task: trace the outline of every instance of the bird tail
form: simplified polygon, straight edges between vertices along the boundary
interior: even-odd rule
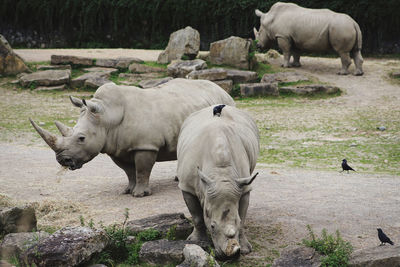
[[[393,245],[395,244],[391,241],[387,242],[391,245]]]

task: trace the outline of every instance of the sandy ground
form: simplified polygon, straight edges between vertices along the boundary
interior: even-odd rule
[[[346,239],[350,241],[355,248],[371,247],[379,244],[376,228],[381,226],[396,244],[400,241],[400,176],[376,174],[327,172],[284,169],[272,169],[268,166],[258,165],[257,170],[260,174],[254,183],[248,214],[249,223],[262,226],[279,225],[282,239],[279,243],[284,245],[295,244],[306,236],[306,225],[310,224],[318,233],[325,227],[332,232],[338,229]],[[59,225],[78,224],[80,215],[107,223],[123,221],[124,208],[130,208],[130,220],[166,212],[188,212],[176,183],[172,178],[175,174],[176,162],[157,163],[152,173],[151,184],[153,195],[143,198],[136,198],[121,194],[127,182],[125,175],[106,155],[100,155],[79,170],[57,174],[60,169],[53,152],[41,142],[32,146],[20,145],[12,143],[0,143],[0,193],[20,202],[39,202],[43,209],[41,224],[51,221]],[[335,75],[340,66],[340,59],[325,59],[308,57],[301,60],[304,66],[296,71],[316,76],[322,81],[331,83],[345,89],[348,94],[331,100],[338,105],[350,106],[365,105],[400,105],[400,87],[388,82],[385,76],[394,67],[400,67],[399,60],[384,60],[366,59],[364,66],[365,75],[361,77]],[[156,60],[159,51],[115,49],[99,49],[25,50],[21,49],[15,51],[28,61],[42,61],[49,60],[51,54],[68,54],[72,55],[102,57],[133,56],[148,60]],[[59,207],[59,212],[46,212],[46,206]]]

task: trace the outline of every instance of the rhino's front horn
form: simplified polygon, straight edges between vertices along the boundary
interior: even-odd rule
[[[35,129],[49,146],[55,151],[58,151],[57,142],[58,137],[55,135],[45,130],[40,127],[30,118],[29,119],[32,125]]]
[[[65,125],[58,121],[55,121],[56,126],[60,132],[64,137],[72,135],[72,128]]]
[[[252,176],[244,178],[240,178],[236,180],[237,183],[239,187],[244,187],[242,186],[250,185],[252,183],[259,173],[258,172]]]
[[[253,30],[255,38],[259,37],[258,36],[258,32],[256,28],[254,27],[253,26]]]

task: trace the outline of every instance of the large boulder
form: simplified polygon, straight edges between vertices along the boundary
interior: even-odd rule
[[[233,81],[228,79],[227,80],[223,80],[213,81],[215,83],[223,89],[229,94],[230,94],[233,88]]]
[[[184,248],[183,253],[185,260],[184,262],[177,266],[178,267],[189,267],[193,266],[200,267],[218,267],[220,266],[213,256],[212,256],[205,251],[199,246],[195,244],[186,244]]]
[[[155,229],[161,233],[165,236],[169,231],[173,231],[176,239],[185,239],[189,236],[193,229],[193,227],[188,219],[184,215],[183,213],[174,213],[170,214],[162,214],[149,217],[143,219],[135,220],[127,222],[126,227],[128,229],[134,233],[138,233],[150,229]]]
[[[246,97],[251,96],[266,96],[268,95],[277,96],[279,95],[279,91],[277,83],[250,83],[246,84],[240,84],[240,89],[241,95]]]
[[[52,235],[31,247],[21,255],[21,260],[29,266],[33,265],[47,267],[57,266],[61,267],[78,266],[90,260],[92,256],[102,251],[108,244],[108,239],[106,233],[102,230],[98,230],[86,227],[66,227],[56,232]]]
[[[227,78],[232,80],[235,83],[249,83],[254,82],[258,80],[258,76],[257,72],[251,71],[236,70],[232,69],[227,69]]]
[[[291,93],[299,95],[310,95],[318,93],[327,94],[334,94],[340,92],[340,89],[337,87],[321,84],[311,84],[313,85],[308,85],[288,86],[282,87],[278,90],[282,93]]]
[[[24,232],[22,233],[11,233],[6,235],[3,240],[0,244],[0,258],[7,259],[18,256],[24,251],[28,249],[50,235],[49,233],[45,232]]]
[[[358,250],[353,253],[350,258],[349,267],[362,267],[366,266],[371,267],[385,267],[400,266],[400,245],[395,246],[385,245],[384,246],[380,246],[364,249]]]
[[[244,39],[239,37],[232,36],[226,39],[211,43],[210,50],[210,60],[212,64],[222,65],[223,64],[232,66],[243,69],[250,69],[249,55],[251,43],[251,40]]]
[[[141,81],[146,80],[158,78],[163,74],[160,73],[120,73],[119,75],[120,81],[118,81],[122,84],[125,84],[130,85],[137,84]]]
[[[66,55],[52,55],[51,58],[51,64],[53,65],[68,64],[77,65],[88,66],[92,66],[93,64],[93,59],[91,58],[82,57]]]
[[[286,83],[304,81],[309,81],[309,78],[306,76],[296,72],[277,72],[279,73],[264,74],[264,75],[261,80],[261,82],[265,82],[270,83],[275,82],[282,83]]]
[[[180,59],[184,56],[188,57],[188,59],[195,59],[199,51],[200,47],[200,35],[198,31],[189,26],[185,28],[172,33],[169,40],[167,47],[159,56],[157,62],[164,64],[171,62],[173,60]]]
[[[282,252],[280,258],[276,259],[272,265],[272,267],[286,267],[290,266],[311,267],[319,267],[321,264],[320,259],[321,255],[313,249],[308,247],[300,247],[296,248],[289,248]]]
[[[29,232],[37,228],[37,222],[34,208],[31,206],[21,206],[23,207],[18,207],[0,208],[0,234],[14,233],[21,232]]]
[[[190,72],[198,70],[206,69],[207,65],[205,61],[200,59],[197,59],[193,60],[175,60],[170,63],[167,68],[168,75],[173,77],[176,78],[185,78]]]
[[[71,71],[67,69],[63,70],[50,70],[40,71],[29,74],[23,75],[19,80],[20,84],[24,87],[28,87],[32,84],[34,84],[40,86],[52,86],[65,84],[69,82],[71,75]]]
[[[26,65],[22,58],[15,54],[12,49],[7,40],[0,33],[0,75],[13,75],[18,74],[24,72],[30,72],[29,68]]]
[[[190,72],[187,76],[188,79],[200,79],[214,81],[227,79],[227,72],[225,69],[219,68],[211,68],[213,69],[208,69],[198,70]]]
[[[107,80],[109,76],[110,78],[110,74],[106,72],[88,72],[72,80],[71,81],[70,83],[72,87],[82,87],[92,83],[95,84],[103,83],[99,85],[101,85],[112,81]]]

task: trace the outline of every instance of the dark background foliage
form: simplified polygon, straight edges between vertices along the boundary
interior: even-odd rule
[[[167,44],[170,33],[189,25],[196,29],[200,32],[202,49],[208,49],[210,42],[226,38],[232,35],[249,38],[253,38],[252,30],[254,26],[259,27],[259,18],[253,13],[256,8],[266,12],[277,0],[0,0],[0,32],[15,46],[25,46],[26,38],[17,38],[15,34],[24,35],[40,36],[42,41],[49,47],[63,46],[68,47],[117,47],[140,48],[164,48]],[[292,0],[303,7],[318,8],[328,8],[334,11],[348,14],[356,20],[360,26],[363,34],[363,51],[371,53],[400,53],[400,0],[334,0],[330,1],[316,0]],[[39,42],[34,42],[33,46],[39,46]]]

